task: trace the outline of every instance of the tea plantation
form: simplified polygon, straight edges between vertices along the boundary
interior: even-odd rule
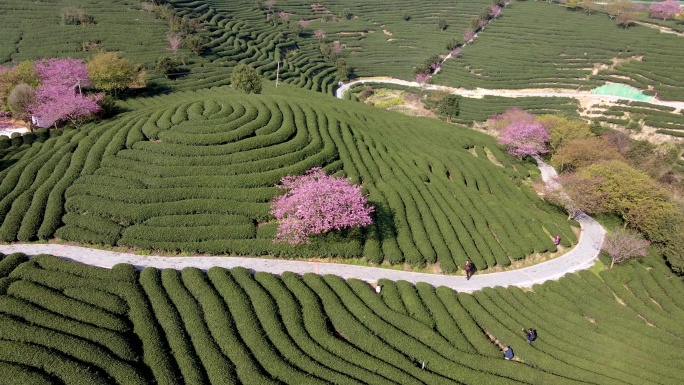
[[[597,275],[584,271],[528,290],[495,288],[467,294],[423,284],[383,281],[380,296],[366,282],[332,276],[255,273],[239,268],[229,270],[213,268],[205,272],[190,267],[180,271],[147,268],[138,273],[131,265],[116,265],[111,271],[43,255],[27,261],[23,254],[11,254],[0,259],[0,365],[3,384],[146,384],[151,383],[274,384],[279,383],[336,384],[678,384],[684,364],[679,352],[684,346],[684,328],[679,321],[684,314],[684,285],[672,277],[666,267],[657,263],[647,266],[636,263]],[[517,362],[504,361],[495,341],[514,348]],[[520,328],[535,326],[540,337],[528,346]]]
[[[129,0],[0,0],[0,64],[50,57],[87,57],[98,50],[119,51],[149,72],[149,88],[124,94],[115,117],[82,125],[0,137],[0,242],[66,242],[145,253],[235,255],[296,259],[357,259],[358,263],[457,274],[468,258],[480,270],[503,268],[533,255],[553,256],[577,243],[578,228],[564,211],[541,200],[530,186],[539,174],[535,164],[510,157],[491,136],[434,119],[410,117],[332,96],[339,81],[352,77],[380,75],[413,80],[413,68],[432,55],[445,54],[447,41],[459,40],[491,0],[427,1],[332,1]],[[380,294],[364,281],[327,275],[285,273],[279,276],[237,268],[166,270],[119,265],[109,270],[68,261],[49,255],[0,254],[0,384],[475,384],[606,385],[680,384],[684,366],[684,284],[657,256],[628,262],[611,270],[583,271],[528,289],[494,287],[466,294],[444,287],[380,280]],[[430,81],[458,87],[591,89],[610,81],[627,84],[669,100],[684,100],[682,38],[642,26],[621,29],[605,15],[569,11],[559,5],[528,1],[512,3]],[[361,185],[374,209],[372,226],[313,236],[310,244],[294,246],[272,242],[278,226],[269,210],[281,177],[302,174],[314,166]],[[463,100],[456,124],[483,120],[512,106],[538,113],[578,116],[575,98],[484,98]],[[684,135],[683,111],[633,102],[604,107],[598,120],[625,125],[639,121],[672,136]],[[185,46],[172,55],[166,35],[175,16],[191,20],[206,43],[197,55]],[[244,94],[228,86],[233,67],[249,63],[264,79],[263,94]],[[175,55],[184,63],[170,80],[153,69],[160,58]],[[64,25],[60,13],[76,7],[91,19],[84,25]],[[528,345],[520,328],[535,327],[540,338]],[[515,361],[503,360],[501,349],[508,344],[516,351]],[[560,234],[560,247],[551,240]]]
[[[4,142],[7,166],[0,174],[0,211],[4,219],[0,227],[0,239],[6,242],[58,238],[84,243],[198,253],[256,255],[269,254],[287,257],[317,256],[351,258],[363,257],[372,262],[406,263],[416,266],[438,262],[442,271],[453,272],[469,258],[481,269],[496,265],[505,266],[530,254],[557,251],[551,238],[560,233],[566,248],[577,240],[563,213],[541,201],[524,182],[534,165],[513,161],[489,136],[433,120],[406,117],[348,101],[335,100],[286,85],[266,88],[264,95],[245,95],[224,87],[129,100],[126,107],[132,110],[105,122],[63,132],[61,136],[36,142],[29,148],[16,139]],[[365,230],[316,237],[310,246],[298,247],[272,243],[276,225],[269,213],[270,200],[278,193],[274,185],[285,175],[297,175],[317,165],[362,184],[376,210],[376,223]]]
[[[565,88],[589,90],[609,82],[613,82],[633,86],[652,96],[656,91],[661,99],[674,100],[684,100],[684,74],[679,65],[684,59],[681,36],[661,32],[656,29],[638,25],[625,29],[619,26],[605,14],[569,10],[559,5],[542,2],[524,1],[514,3],[506,9],[500,19],[490,23],[473,44],[465,47],[460,58],[446,61],[441,72],[433,78],[433,82],[461,87],[506,88]]]

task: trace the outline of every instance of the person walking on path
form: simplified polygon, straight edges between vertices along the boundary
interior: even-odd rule
[[[471,262],[468,260],[467,259],[465,265],[466,279],[469,280],[472,275],[473,266]]]
[[[509,346],[505,346],[503,350],[504,359],[509,360],[513,359],[514,355],[514,353],[511,347]]]
[[[530,344],[531,344],[532,341],[536,340],[537,336],[536,330],[532,328],[527,329],[527,330],[524,328],[522,329],[526,336],[527,343]]]

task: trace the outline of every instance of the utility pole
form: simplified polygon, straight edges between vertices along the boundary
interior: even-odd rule
[[[277,64],[277,68],[276,79],[275,86],[277,89],[279,78],[280,61],[281,60],[278,60]]]

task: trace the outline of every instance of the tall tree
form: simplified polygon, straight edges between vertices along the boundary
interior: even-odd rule
[[[144,86],[145,82],[145,72],[137,65],[131,61],[122,57],[119,53],[113,52],[105,52],[97,54],[87,61],[88,74],[92,82],[93,87],[97,89],[112,93],[116,96],[119,91],[136,86]]]
[[[677,211],[675,206],[671,203],[668,193],[646,174],[632,167],[623,161],[614,160],[591,165],[581,169],[571,176],[563,180],[563,186],[567,192],[580,209],[589,213],[614,213],[622,217],[626,224],[648,233],[660,219]]]
[[[37,73],[36,74],[34,63],[30,61],[24,61],[12,67],[6,67],[0,66],[0,108],[7,110],[7,99],[11,91],[18,85],[23,83],[35,88],[40,84],[40,80]]]
[[[594,136],[590,129],[589,125],[585,121],[577,119],[572,119],[551,115],[544,115],[537,118],[536,121],[542,124],[549,134],[549,149],[552,153],[559,149],[563,144],[571,140],[578,139],[586,139]]]
[[[24,83],[22,83],[13,88],[9,95],[7,103],[12,116],[23,121],[30,121],[30,114],[32,106],[35,104],[35,89],[29,85]]]
[[[571,171],[604,161],[615,160],[625,160],[615,148],[608,145],[606,141],[601,138],[591,137],[590,138],[570,140],[563,145],[553,154],[552,159],[553,164],[561,171]]]
[[[366,226],[372,223],[371,214],[375,208],[367,204],[366,197],[361,191],[361,186],[353,185],[346,179],[328,176],[321,168],[317,167],[300,176],[288,176],[283,178],[277,187],[287,192],[273,200],[271,213],[278,219],[278,229],[274,242],[285,242],[295,245],[310,242],[309,237],[314,234],[319,234],[350,227]]]
[[[452,117],[460,115],[460,107],[461,95],[448,94],[442,99],[439,104],[439,113],[447,117],[447,122],[451,122]]]
[[[54,58],[35,61],[35,68],[36,72],[40,78],[42,86],[60,86],[76,88],[81,92],[81,87],[86,87],[90,85],[90,80],[88,73],[87,67],[82,59],[66,58],[59,59]]]
[[[536,118],[534,114],[528,112],[522,109],[515,107],[507,110],[501,114],[497,114],[488,119],[486,123],[487,127],[492,130],[498,132],[506,128],[512,124],[516,122],[531,123],[535,122]]]
[[[514,156],[519,157],[542,154],[548,152],[547,147],[549,136],[543,126],[539,123],[534,122],[530,123],[522,121],[514,122],[499,133],[497,141],[507,147],[508,152]]]
[[[233,87],[246,93],[253,93],[257,94],[262,92],[262,79],[258,72],[252,67],[246,64],[240,63],[233,70],[231,74],[231,84]]]
[[[682,12],[682,7],[677,0],[667,0],[660,2],[654,3],[649,7],[649,11],[650,17],[659,19],[661,18],[664,20],[670,19],[675,17]]]
[[[651,244],[638,233],[632,230],[624,229],[617,229],[614,231],[606,235],[604,240],[603,249],[611,258],[611,263],[610,268],[612,269],[615,263],[621,263],[631,258],[638,257],[645,257],[647,254],[647,248]]]
[[[79,125],[86,119],[100,110],[99,101],[103,98],[101,94],[87,96],[76,92],[73,87],[58,85],[49,85],[45,86],[41,86],[36,93],[36,101],[34,106],[31,111],[38,124],[43,127],[56,126],[61,123],[68,122],[77,126]]]
[[[612,18],[616,18],[620,15],[624,13],[633,12],[635,9],[635,4],[630,0],[608,0],[605,4],[605,10],[608,15]]]

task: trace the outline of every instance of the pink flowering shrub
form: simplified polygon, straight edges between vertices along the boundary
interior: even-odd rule
[[[512,155],[518,157],[522,157],[526,155],[535,155],[548,152],[547,148],[547,144],[549,140],[549,135],[541,123],[520,121],[516,121],[511,124],[500,132],[498,139],[499,143],[507,147],[508,152]]]
[[[285,242],[294,245],[309,243],[309,236],[313,234],[319,234],[350,227],[366,226],[372,223],[371,214],[375,207],[367,205],[366,197],[361,193],[361,186],[353,185],[346,179],[329,176],[319,167],[315,167],[300,176],[285,176],[276,187],[286,191],[284,195],[277,197],[273,200],[271,213],[278,219],[278,229],[273,242]]]

